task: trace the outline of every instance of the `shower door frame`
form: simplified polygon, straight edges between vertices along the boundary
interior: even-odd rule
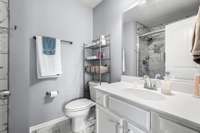
[[[8,39],[7,37],[8,41],[8,61],[7,59],[8,65],[8,74],[7,72],[8,76],[7,82],[8,86],[7,84],[8,88],[7,89],[10,93],[10,79],[9,81],[10,77],[9,79],[10,75],[10,67],[9,63],[10,55],[10,34],[11,30],[10,23],[10,0],[7,0],[8,4],[8,10],[7,8],[8,14]],[[11,109],[10,105],[10,101],[9,96],[7,100],[8,100],[7,104],[8,102],[7,109],[7,125],[8,123],[7,127],[8,125],[7,132],[8,133],[10,133],[9,128],[9,122],[10,124],[9,119],[10,121],[9,117],[10,107]]]
[[[7,85],[5,86],[8,88],[3,89],[0,91],[1,95],[1,99],[0,100],[4,101],[5,99],[6,103],[6,121],[5,125],[6,123],[5,131],[3,128],[2,132],[10,133],[9,132],[9,120],[10,104],[10,100],[9,98],[10,94],[10,90],[9,83],[10,83],[9,79],[10,71],[9,72],[10,68],[9,61],[10,56],[9,52],[10,54],[10,34],[11,30],[10,25],[10,1],[8,0],[0,0],[0,2],[6,4],[7,13],[6,20],[7,18],[7,22],[6,26],[0,26],[1,31],[2,30],[5,30],[6,32],[7,42],[8,43],[4,45],[7,45],[7,49],[5,53],[1,53],[1,54],[5,54],[7,56],[6,59],[7,57],[6,63],[7,61],[7,67],[6,69],[7,73],[6,73],[7,75],[5,79],[1,79],[1,80],[5,80]],[[4,111],[2,111],[3,116],[4,115]],[[1,108],[4,110],[4,107]],[[4,106],[3,104],[2,106]]]

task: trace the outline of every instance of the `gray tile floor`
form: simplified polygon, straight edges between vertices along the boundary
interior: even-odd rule
[[[70,121],[62,121],[64,122],[60,122],[51,126],[45,127],[40,129],[36,129],[38,130],[31,132],[34,133],[72,133],[70,127]],[[80,133],[95,133],[95,126],[93,125],[86,129],[87,130]]]

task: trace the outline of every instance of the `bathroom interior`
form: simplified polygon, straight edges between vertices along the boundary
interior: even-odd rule
[[[200,12],[200,0],[41,0],[0,0],[0,133],[200,133]]]

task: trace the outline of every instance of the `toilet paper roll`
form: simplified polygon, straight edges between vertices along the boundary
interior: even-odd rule
[[[46,92],[46,96],[50,97],[51,98],[55,98],[58,94],[60,92],[56,91],[48,91],[50,92]]]

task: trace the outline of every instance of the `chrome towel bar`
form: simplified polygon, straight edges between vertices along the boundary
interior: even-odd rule
[[[61,40],[61,42],[67,43],[71,45],[74,43],[71,41]],[[32,38],[36,40],[36,36],[35,36]]]

